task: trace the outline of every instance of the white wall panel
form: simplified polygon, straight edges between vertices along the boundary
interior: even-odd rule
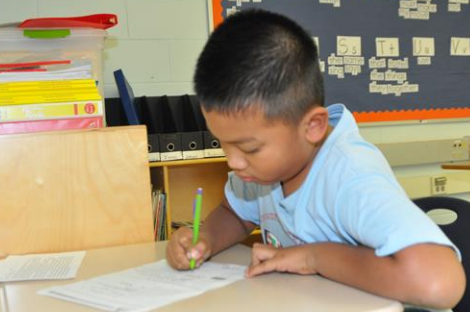
[[[37,0],[0,0],[0,24],[12,23],[16,22],[20,22],[26,19],[33,18],[37,17]]]
[[[183,40],[181,41],[172,41],[170,45],[170,57],[171,77],[173,81],[192,81],[198,57],[202,50],[206,41],[204,40]]]
[[[206,0],[132,0],[127,2],[128,12],[129,33],[131,37],[136,38],[167,39],[206,39],[208,33],[206,5]]]
[[[171,81],[169,55],[169,42],[156,40],[152,41],[146,40],[128,40],[122,39],[118,41],[107,40],[106,47],[113,46],[106,49],[105,70],[104,79],[106,83],[114,83],[114,79],[113,72],[118,69],[122,69],[131,86],[136,83],[141,83],[162,82]]]

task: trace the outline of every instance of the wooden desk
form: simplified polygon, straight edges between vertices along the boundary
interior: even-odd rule
[[[356,312],[363,311],[374,312],[398,312],[403,310],[401,303],[372,295],[325,279],[318,276],[303,276],[287,274],[274,273],[237,282],[225,287],[158,309],[159,312],[202,311],[207,312],[234,311],[258,311],[283,312],[287,311]],[[166,242],[147,243],[97,249],[88,251],[75,281],[126,269],[155,261],[164,257]],[[0,292],[0,296],[6,296],[6,303],[3,297],[0,298],[0,312],[6,312],[59,312],[100,311],[89,307],[35,294],[38,290],[55,285],[70,283],[73,281],[66,281],[17,282],[4,284]],[[234,263],[248,265],[250,261],[250,248],[238,245],[214,257],[213,261]]]

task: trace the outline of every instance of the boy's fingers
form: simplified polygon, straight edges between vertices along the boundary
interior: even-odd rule
[[[201,257],[201,253],[197,248],[193,248],[187,252],[187,258],[190,259],[199,260]]]
[[[275,271],[276,270],[275,263],[276,262],[268,260],[258,264],[249,266],[247,270],[245,275],[248,277],[252,277],[266,273]]]
[[[278,250],[270,246],[268,246],[260,244],[256,244],[253,246],[252,253],[252,265],[256,265],[262,262],[270,259],[274,257]]]
[[[181,245],[176,243],[177,242],[169,242],[167,248],[167,259],[169,263],[173,268],[181,270],[185,269],[189,267],[189,261],[188,261],[186,256],[185,255],[185,251]]]
[[[185,236],[181,236],[178,241],[180,245],[181,245],[183,249],[189,250],[192,246],[192,241],[191,237]]]
[[[186,228],[182,228],[178,230],[178,231],[169,243],[173,245],[170,252],[167,257],[170,262],[170,265],[175,268],[181,270],[186,270],[190,268],[190,263],[192,259],[194,259],[198,268],[210,254],[210,250],[207,245],[207,242],[202,238],[198,241],[196,245],[193,245],[192,238],[192,231]]]
[[[176,266],[176,268],[179,270],[185,270],[189,268],[189,262],[188,258],[183,254],[185,253],[178,253],[176,256],[176,262],[175,260]]]
[[[259,264],[263,261],[261,257],[260,259],[260,255],[257,251],[256,253],[253,249],[251,256],[251,266],[254,266]]]
[[[200,259],[198,259],[200,260],[196,262],[196,267],[200,267],[204,262],[204,259],[202,258]]]
[[[262,244],[254,244],[252,251],[252,259],[251,264],[248,268],[246,272],[246,277],[251,277],[259,275],[265,273],[276,271],[276,262],[274,258],[280,250],[271,246]]]
[[[191,245],[190,249],[185,252],[185,255],[188,262],[188,267],[191,260],[194,260],[197,267],[201,266],[204,261],[207,257],[205,256],[206,250],[207,249],[205,244],[201,242],[192,247]]]
[[[170,265],[174,268],[180,270],[185,270],[189,269],[190,263],[190,259],[187,253],[193,248],[192,243],[192,232],[182,228],[176,232],[174,238],[168,243],[167,248],[167,258]]]

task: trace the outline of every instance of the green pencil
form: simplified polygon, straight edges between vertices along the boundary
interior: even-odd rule
[[[194,215],[193,226],[193,237],[192,244],[195,246],[199,238],[199,233],[200,219],[202,200],[202,188],[198,188],[197,191],[195,201]],[[194,258],[190,259],[190,269],[192,270],[196,267],[196,263]]]

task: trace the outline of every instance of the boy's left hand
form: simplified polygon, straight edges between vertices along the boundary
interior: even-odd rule
[[[295,273],[304,275],[317,273],[315,259],[313,250],[314,246],[312,245],[306,245],[284,248],[276,248],[271,246],[258,243],[254,243],[252,251],[252,261],[246,272],[246,277],[251,277],[270,272],[284,272]]]

